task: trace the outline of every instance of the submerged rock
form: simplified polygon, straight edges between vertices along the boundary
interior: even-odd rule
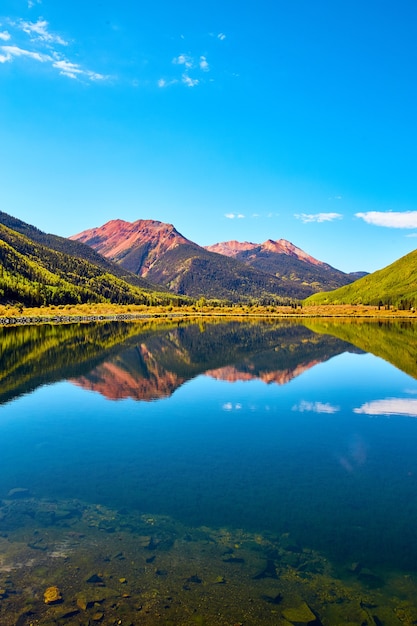
[[[97,622],[101,621],[104,617],[104,613],[100,611],[97,612],[93,614],[95,615],[92,616],[92,620],[96,622]]]
[[[224,576],[219,576],[214,580],[215,584],[226,584],[226,580]]]
[[[87,583],[94,584],[103,585],[104,583],[104,581],[102,577],[95,573],[94,572],[86,581]]]
[[[279,592],[276,596],[272,596],[264,595],[261,596],[266,602],[277,605],[281,603],[283,599],[283,596]]]
[[[224,558],[222,559],[224,563],[238,564],[242,564],[245,563],[245,560],[243,559],[244,558],[231,556],[232,557]]]
[[[282,613],[283,617],[294,626],[318,626],[320,623],[306,602],[303,602],[301,605],[295,608],[291,608],[285,609]]]
[[[189,583],[200,584],[202,583],[202,579],[197,575],[195,574],[187,578],[186,582]]]
[[[45,592],[44,593],[44,602],[49,605],[52,604],[56,604],[62,602],[62,594],[60,590],[57,586],[52,586],[48,588],[47,588]]]
[[[18,487],[12,489],[8,491],[7,498],[9,499],[13,499],[26,498],[30,496],[30,490],[26,488]]]
[[[76,603],[79,608],[84,611],[87,609],[89,602],[85,593],[78,593],[76,597]]]

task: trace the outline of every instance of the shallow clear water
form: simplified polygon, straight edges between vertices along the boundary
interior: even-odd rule
[[[377,602],[391,617],[368,616],[368,623],[407,623],[412,611],[417,558],[417,380],[386,361],[330,334],[316,334],[303,326],[270,324],[252,325],[234,323],[145,330],[125,324],[121,343],[111,341],[119,326],[98,326],[92,339],[92,327],[69,328],[46,356],[35,356],[52,338],[44,335],[31,340],[29,329],[3,329],[3,344],[16,353],[14,360],[5,350],[3,362],[12,364],[10,377],[4,376],[5,403],[0,407],[0,493],[4,508],[0,531],[10,544],[1,548],[7,568],[0,567],[0,588],[8,585],[1,579],[15,570],[16,581],[22,574],[6,551],[14,543],[33,544],[24,533],[47,532],[78,532],[78,521],[98,505],[113,513],[113,520],[100,528],[107,540],[122,543],[123,517],[129,521],[129,532],[147,535],[139,527],[144,515],[169,520],[176,541],[202,528],[211,530],[211,543],[220,546],[235,556],[239,543],[266,542],[263,557],[295,576],[309,570],[311,589],[326,563],[333,569],[326,579],[328,586],[338,581],[357,586],[358,594],[377,588],[382,595]],[[305,601],[305,596],[291,588],[282,600],[256,590],[265,606],[257,616],[247,612],[242,623],[281,623],[287,611]],[[217,623],[208,609],[190,612],[183,606],[165,620],[169,623]],[[322,623],[348,623],[353,618],[339,615],[337,622],[316,589],[307,603]],[[28,616],[20,605],[21,624],[31,623],[40,611],[61,609],[62,605],[42,605],[43,586],[53,583],[45,573],[37,578],[38,603]],[[85,623],[85,611],[75,604],[75,589],[68,604],[74,607],[74,616],[44,615],[39,623]],[[65,525],[55,514],[45,518],[45,506],[70,508],[69,502],[80,512]],[[192,556],[191,578],[205,568],[210,569],[214,556],[202,550]],[[279,582],[254,565],[247,581]],[[322,563],[317,571],[304,567],[300,554],[311,554]],[[117,623],[117,615],[101,601],[102,623]],[[171,595],[184,589],[184,578],[172,573]],[[18,604],[12,592],[0,597],[0,609]],[[150,624],[162,619],[151,606],[146,616]],[[52,552],[32,547],[32,555],[45,557]],[[393,334],[386,342],[392,344],[396,328],[380,331]],[[224,532],[237,539],[223,542]],[[77,562],[77,551],[74,547],[70,560]],[[130,616],[123,623],[140,623]],[[406,580],[411,587],[397,589]],[[19,507],[31,508],[25,516]],[[60,574],[61,585],[65,585],[65,574]],[[28,374],[33,368],[36,382]],[[27,339],[16,336],[26,331]]]

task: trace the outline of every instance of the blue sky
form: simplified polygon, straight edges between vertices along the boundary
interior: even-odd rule
[[[344,271],[377,270],[417,247],[417,5],[415,0],[384,1],[266,0],[181,1],[1,0],[0,13],[0,209],[47,231],[67,236],[114,219],[155,219],[174,224],[182,234],[203,246],[231,239],[256,242],[284,238],[316,257]]]

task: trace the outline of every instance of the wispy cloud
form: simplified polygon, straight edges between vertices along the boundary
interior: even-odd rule
[[[329,404],[331,403],[316,402],[312,402],[303,400],[298,404],[293,406],[292,409],[293,411],[302,412],[311,412],[323,414],[334,414],[340,411],[340,407]]]
[[[34,22],[27,21],[20,19],[16,21],[8,20],[11,31],[4,31],[0,33],[0,41],[10,42],[13,38],[13,44],[0,45],[0,64],[12,62],[16,59],[39,62],[48,65],[62,75],[72,79],[86,79],[90,81],[107,80],[109,77],[83,67],[79,64],[73,62],[61,52],[62,47],[68,48],[70,44],[61,36],[52,32],[49,27],[49,23],[45,19],[41,18]]]
[[[222,41],[226,39],[226,35],[222,32],[217,35],[217,38]]]
[[[67,46],[68,42],[64,40],[61,36],[49,32],[48,27],[49,25],[47,21],[41,18],[36,22],[29,22],[21,20],[17,23],[17,27],[24,32],[30,36],[32,40],[36,41],[36,40],[44,42],[50,44],[57,44]]]
[[[226,215],[225,213],[225,217],[229,219],[243,219],[245,216],[242,214],[231,213],[227,213]]]
[[[327,213],[323,212],[321,213],[313,214],[309,214],[303,213],[293,215],[304,223],[314,223],[312,222],[318,223],[331,222],[331,221],[343,219],[343,215],[336,213],[331,212]]]
[[[386,398],[388,399],[376,400],[363,404],[361,407],[354,409],[354,413],[370,415],[384,415],[388,416],[393,415],[402,415],[412,417],[417,417],[417,399],[399,398]]]
[[[40,5],[42,2],[42,0],[28,0],[28,8],[30,9],[37,5]]]
[[[66,60],[58,60],[52,63],[52,65],[54,68],[59,70],[60,74],[68,77],[74,79],[84,76],[93,81],[99,81],[107,78],[103,75],[87,70],[83,69],[77,64],[70,62]]]
[[[41,62],[45,62],[52,61],[52,58],[48,55],[43,54],[38,52],[26,50],[15,46],[0,46],[0,50],[3,54],[0,53],[0,63],[10,62],[16,57],[24,57]]]
[[[404,229],[410,229],[417,228],[417,211],[394,212],[392,211],[383,212],[374,211],[358,213],[354,215],[369,224],[386,227]]]

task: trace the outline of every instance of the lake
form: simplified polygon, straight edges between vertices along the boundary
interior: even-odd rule
[[[123,626],[142,624],[220,625],[339,624],[392,625],[417,623],[417,326],[410,322],[304,320],[302,325],[289,321],[157,321],[150,322],[49,325],[0,328],[0,622],[3,626],[117,624]]]

